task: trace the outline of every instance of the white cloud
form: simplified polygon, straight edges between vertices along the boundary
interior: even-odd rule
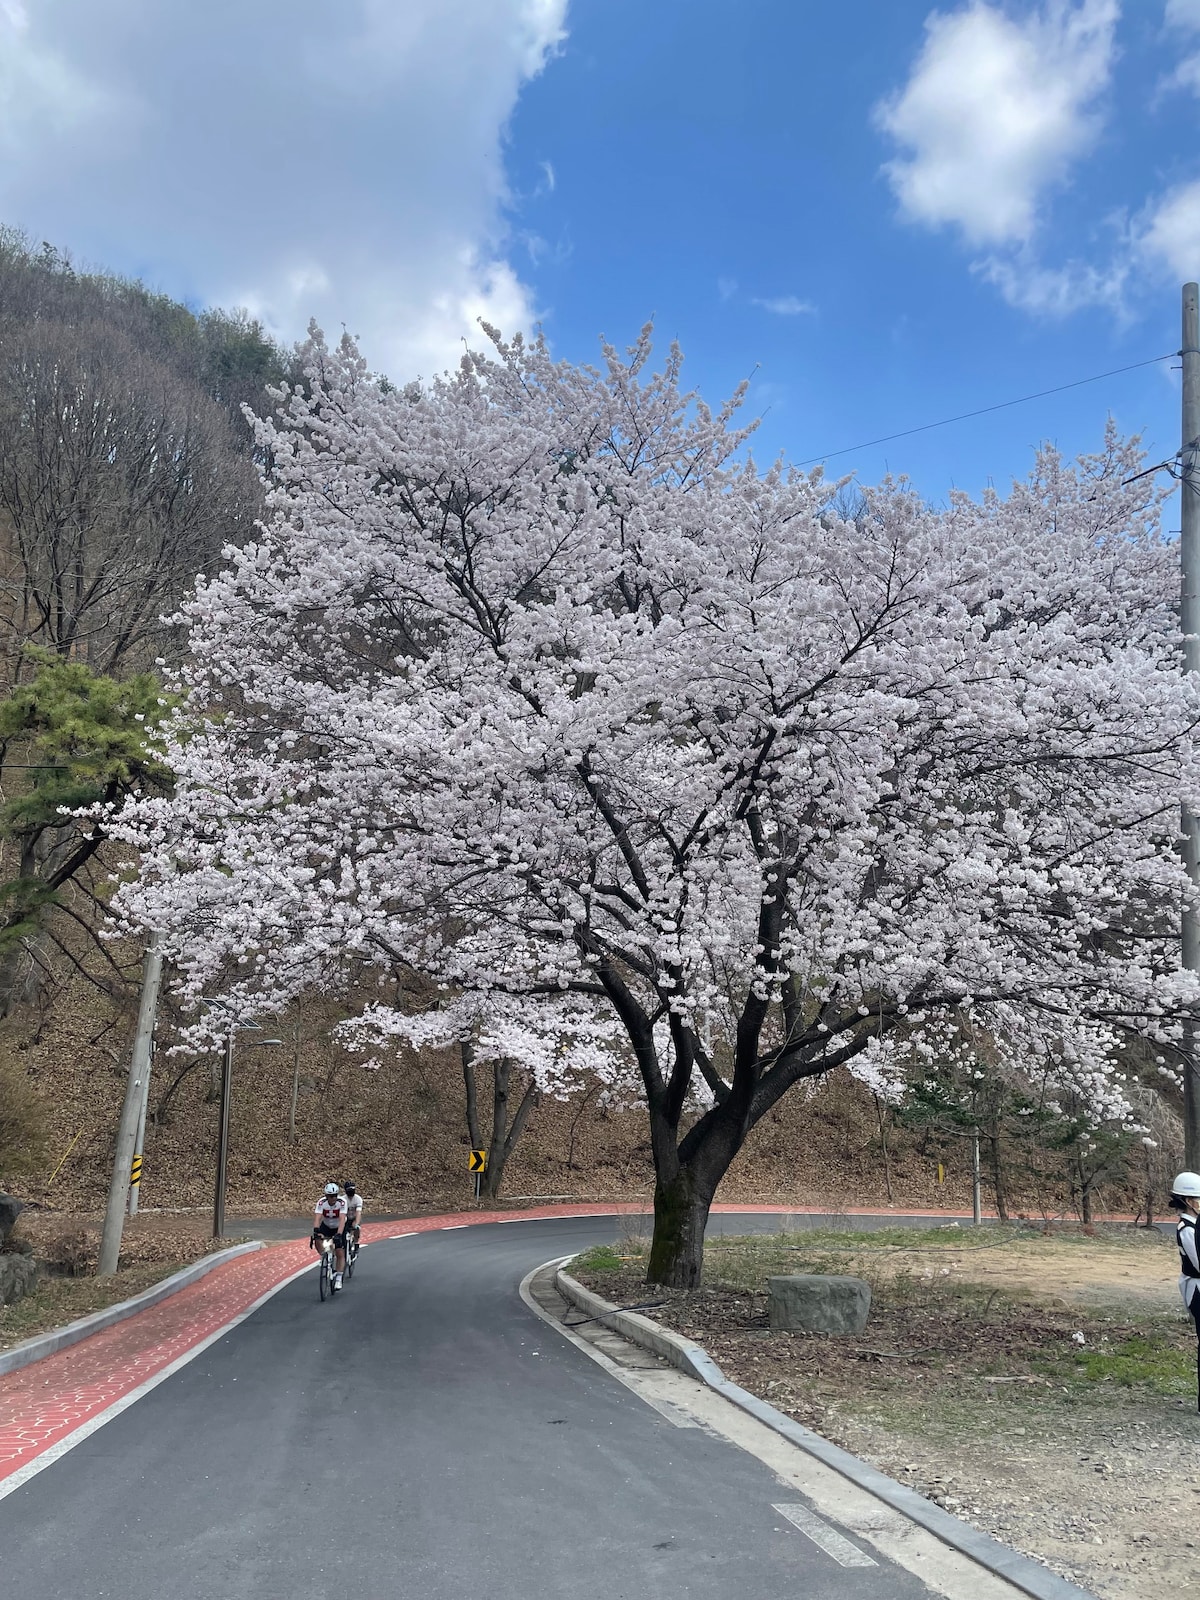
[[[248,305],[284,337],[298,337],[312,314],[336,335],[343,323],[362,336],[368,360],[399,378],[455,362],[463,335],[477,339],[476,315],[513,332],[532,320],[530,294],[507,259],[505,131],[523,85],[541,70],[563,39],[568,0],[258,0],[207,0],[202,30],[189,9],[151,0],[0,1],[0,218],[71,249],[82,258],[138,272],[163,288],[213,302]]]
[[[1152,205],[1141,235],[1141,250],[1152,262],[1180,279],[1193,280],[1200,278],[1200,179],[1178,186]]]
[[[1176,30],[1185,33],[1200,33],[1200,0],[1167,0],[1164,18],[1164,26],[1167,31]],[[1200,96],[1200,53],[1195,53],[1180,61],[1175,68],[1165,79],[1162,86],[1167,89],[1182,88]]]
[[[105,120],[115,122],[136,117],[136,104],[131,100],[120,101],[111,96],[102,84],[93,83],[79,66],[63,56],[49,41],[41,40],[31,28],[28,10],[17,0],[0,0],[0,151],[9,163],[29,161],[42,141],[53,143],[85,129],[89,123]]]
[[[722,302],[726,302],[733,298],[738,288],[737,280],[729,277],[720,276],[717,281],[718,293]]]
[[[1016,258],[991,257],[973,264],[973,270],[997,287],[1005,300],[1016,308],[1041,317],[1062,318],[1087,307],[1102,306],[1121,316],[1125,315],[1124,297],[1133,262],[1128,252],[1123,248],[1107,266],[1101,267],[1075,260],[1060,268],[1049,268],[1019,254]]]
[[[815,314],[816,309],[814,305],[793,295],[769,298],[754,298],[751,303],[775,315],[790,317],[808,314]]]
[[[1117,0],[1049,0],[1021,21],[980,0],[955,12],[932,14],[926,22],[926,41],[905,87],[876,109],[876,122],[904,152],[885,166],[904,213],[915,222],[960,227],[970,243],[996,246],[1029,240],[1035,228],[1039,203],[1046,191],[1066,179],[1073,161],[1092,146],[1101,124],[1093,104],[1108,82],[1114,55],[1114,30],[1119,11]]]
[[[1183,59],[1165,81],[1164,88],[1183,88],[1200,97],[1200,52]]]

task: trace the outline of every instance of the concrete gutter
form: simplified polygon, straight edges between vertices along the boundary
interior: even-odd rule
[[[36,1336],[0,1353],[0,1376],[33,1363],[81,1341],[165,1300],[230,1260],[265,1247],[262,1241],[251,1241],[208,1255],[133,1297],[42,1335]]]
[[[561,1267],[555,1273],[556,1286],[565,1300],[614,1332],[654,1354],[716,1392],[814,1458],[822,1462],[941,1540],[1036,1600],[1096,1600],[1095,1596],[1062,1578],[1034,1560],[1000,1543],[795,1421],[726,1378],[703,1347],[668,1330],[640,1313],[623,1311],[586,1288]]]

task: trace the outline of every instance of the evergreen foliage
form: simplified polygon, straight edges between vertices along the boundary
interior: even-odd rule
[[[31,652],[37,660],[36,676],[0,702],[0,760],[11,779],[24,778],[0,808],[0,839],[12,842],[17,871],[0,883],[0,966],[36,933],[43,913],[97,852],[105,836],[100,825],[79,822],[76,812],[117,804],[130,795],[163,792],[170,787],[170,774],[157,739],[157,729],[174,704],[151,673],[119,681],[94,673],[80,661],[63,661],[43,652]]]

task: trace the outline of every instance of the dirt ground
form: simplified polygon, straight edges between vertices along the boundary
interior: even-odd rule
[[[664,1300],[645,1312],[704,1345],[733,1380],[967,1520],[1108,1600],[1153,1600],[1196,1592],[1200,1558],[1196,1479],[1200,1464],[1195,1341],[1174,1287],[1178,1261],[1170,1238],[1133,1229],[1057,1232],[940,1229],[906,1241],[894,1234],[713,1241],[706,1257],[706,1287],[687,1296],[646,1289],[640,1248],[632,1240],[615,1255],[592,1252],[580,1276],[619,1305]],[[776,1271],[849,1271],[868,1278],[874,1297],[868,1329],[857,1339],[773,1333],[767,1328],[765,1279]]]

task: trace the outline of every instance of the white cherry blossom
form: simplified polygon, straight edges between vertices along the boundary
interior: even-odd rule
[[[1200,989],[1178,965],[1175,930],[1187,887],[1177,854],[1179,805],[1200,800],[1193,740],[1198,695],[1179,672],[1176,560],[1133,446],[1110,433],[1098,455],[1069,464],[1047,449],[1013,491],[931,508],[899,481],[866,492],[852,516],[822,476],[754,464],[732,405],[714,416],[681,389],[678,351],[653,375],[648,329],[625,354],[606,347],[599,370],[556,362],[542,343],[501,342],[426,389],[394,389],[369,374],[352,343],[310,343],[310,378],[258,432],[272,465],[268,522],[186,608],[192,652],[172,745],[176,795],[143,802],[112,825],[141,852],[142,876],[117,896],[123,917],[164,931],[186,995],[262,1008],[365,964],[421,972],[445,988],[443,1021],[371,1013],[363,1035],[419,1037],[464,1024],[554,1082],[572,1070],[641,1080],[657,1174],[654,1279],[693,1283],[715,1187],[753,1125],[792,1085],[844,1063],[885,1093],[964,1009],[1008,1051],[1062,1073],[1106,1115],[1123,1101],[1115,1050],[1129,1034],[1174,1043]]]

